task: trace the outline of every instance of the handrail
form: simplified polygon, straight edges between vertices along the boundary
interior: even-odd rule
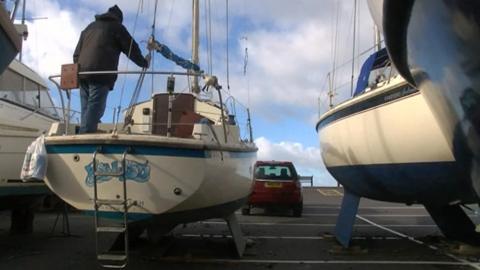
[[[136,71],[116,71],[112,70],[110,71],[86,71],[78,72],[78,75],[98,75],[119,74],[138,74],[159,75],[175,75],[194,76],[203,76],[203,74],[196,72],[185,72],[163,71],[140,71],[142,70]],[[59,78],[62,76],[59,74],[55,75],[52,75],[48,77],[48,78],[51,82],[53,78]]]
[[[142,70],[138,71],[126,71],[110,70],[108,71],[86,71],[78,72],[78,75],[96,75],[119,74],[139,74],[162,75],[169,75],[190,76],[202,76],[202,74],[197,72],[186,72],[164,71],[146,71]],[[52,75],[48,77],[49,81],[50,81],[56,86],[59,93],[60,98],[62,106],[63,120],[65,125],[64,134],[66,135],[68,132],[69,118],[66,111],[65,106],[64,97],[63,99],[62,89],[59,83],[55,79],[61,78],[61,74],[55,74],[57,75]],[[66,90],[68,100],[70,101],[70,90]],[[70,102],[68,102],[68,106],[67,110],[70,111]]]
[[[78,72],[78,75],[96,75],[119,74],[140,74],[161,75],[170,76],[174,75],[183,76],[205,76],[205,74],[197,72],[191,71],[185,72],[163,71],[144,71],[140,70],[136,71],[117,71],[111,70],[109,71],[86,71]],[[63,123],[65,124],[64,131],[65,136],[68,132],[69,117],[67,114],[71,111],[70,104],[70,90],[66,90],[66,93],[68,101],[67,105],[68,107],[66,110],[65,106],[66,106],[63,95],[61,86],[58,80],[61,76],[60,74],[48,76],[48,79],[56,86],[60,96],[62,108],[63,116]],[[223,128],[224,138],[226,144],[228,140],[227,136],[226,119],[224,113],[224,109],[221,90],[222,91],[221,87],[215,87],[219,96],[220,104],[221,116],[221,120]],[[250,113],[247,107],[247,120],[250,138],[250,142],[253,141],[252,134],[252,128],[250,120]],[[237,104],[245,108],[246,107],[236,99],[232,96],[230,94],[227,100],[231,99]]]

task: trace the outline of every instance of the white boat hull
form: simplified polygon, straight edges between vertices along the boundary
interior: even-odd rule
[[[54,145],[47,142],[48,161],[49,167],[45,181],[52,191],[74,207],[86,211],[94,211],[94,193],[92,171],[93,152],[100,146],[104,154],[98,154],[96,159],[100,172],[102,167],[111,172],[116,167],[115,162],[120,162],[125,149],[130,148],[132,154],[127,154],[127,197],[130,204],[129,215],[130,220],[148,219],[163,214],[177,213],[199,209],[205,209],[228,204],[234,202],[238,202],[235,207],[239,208],[250,192],[252,177],[252,166],[256,159],[256,150],[247,152],[208,150],[198,145],[182,145],[181,141],[190,141],[186,139],[173,139],[169,145],[168,138],[163,138],[160,144],[133,145],[120,139],[100,144],[62,144],[57,140]],[[97,176],[98,199],[113,200],[123,198],[123,185],[119,177],[107,177]],[[118,213],[119,209],[111,206],[102,206],[100,211],[107,215]],[[211,209],[213,216],[216,209]]]
[[[422,94],[414,90],[395,90],[396,86],[388,89],[373,90],[361,96],[356,97],[322,116],[317,127],[323,159],[328,170],[339,182],[352,192],[360,196],[381,200],[414,203],[426,202],[447,204],[457,200],[471,202],[476,200],[472,188],[464,184],[464,176],[453,155],[451,142],[452,138],[445,135]]]
[[[27,147],[39,136],[44,132],[48,131],[55,119],[23,107],[8,101],[0,99],[0,179],[7,181],[12,179],[19,180],[22,165]]]

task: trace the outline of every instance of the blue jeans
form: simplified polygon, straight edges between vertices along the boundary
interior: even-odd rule
[[[92,83],[87,81],[80,81],[81,112],[81,123],[79,133],[95,133],[97,130],[97,126],[105,111],[107,98],[109,91],[110,87],[103,84],[96,83]]]

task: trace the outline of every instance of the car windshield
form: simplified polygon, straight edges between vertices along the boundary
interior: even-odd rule
[[[293,178],[294,174],[292,170],[289,165],[258,165],[255,171],[255,177],[258,179],[281,180],[290,180]]]

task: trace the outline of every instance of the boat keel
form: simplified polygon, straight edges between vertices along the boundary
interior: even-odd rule
[[[246,241],[241,230],[238,220],[234,212],[228,216],[224,218],[227,223],[228,226],[232,236],[232,238],[234,242],[236,252],[238,257],[242,257],[243,256],[246,245]]]
[[[344,189],[344,194],[340,211],[337,220],[335,230],[335,236],[337,240],[341,245],[345,247],[349,247],[351,237],[355,220],[359,205],[360,197],[350,192],[346,189]]]
[[[460,205],[449,205],[439,206],[425,205],[425,207],[429,213],[432,218],[440,229],[446,238],[459,241],[466,243],[470,245],[480,246],[480,233],[477,233],[475,225],[462,209]]]

